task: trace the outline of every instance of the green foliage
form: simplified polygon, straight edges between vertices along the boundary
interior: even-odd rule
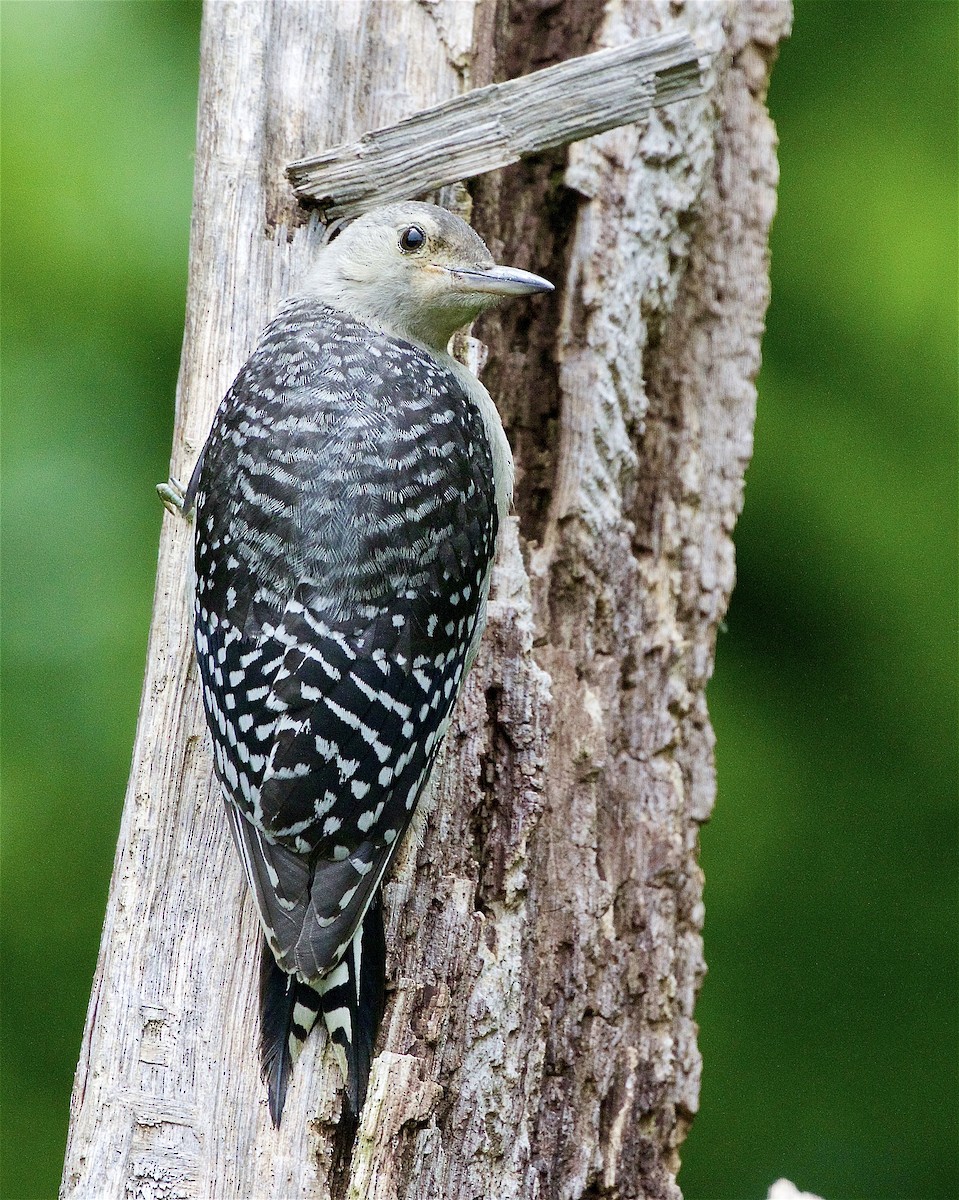
[[[719,742],[720,795],[713,823],[703,833],[709,973],[699,1008],[705,1066],[701,1111],[684,1152],[683,1185],[689,1200],[759,1198],[780,1173],[828,1197],[938,1198],[957,1194],[954,1128],[956,1105],[955,516],[955,11],[950,3],[855,6],[804,1],[775,73],[771,101],[782,139],[780,211],[774,233],[774,288],[745,513],[737,531],[739,580],[710,695]],[[17,1200],[56,1194],[69,1099],[115,845],[145,652],[160,513],[151,485],[166,476],[186,281],[199,7],[185,3],[2,4],[3,321],[3,1196]]]
[[[719,797],[714,818],[702,834],[708,975],[698,1009],[704,1067],[701,1108],[683,1155],[682,1185],[688,1200],[759,1198],[779,1174],[832,1200],[854,1197],[927,1200],[959,1194],[956,1172],[956,461],[956,18],[952,4],[865,5],[798,3],[793,36],[775,69],[769,102],[780,133],[781,199],[773,235],[773,293],[760,382],[755,454],[737,534],[738,582],[709,697],[718,740]]]
[[[199,8],[189,3],[4,4],[2,8],[3,344],[3,926],[3,1197],[13,1200],[55,1196],[61,1168],[69,1101],[114,853],[143,669],[161,513],[151,484],[167,475],[175,382],[183,323],[196,103]]]

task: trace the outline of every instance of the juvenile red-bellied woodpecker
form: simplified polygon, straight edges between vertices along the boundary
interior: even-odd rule
[[[281,308],[222,401],[181,506],[195,509],[195,644],[206,714],[229,821],[265,934],[261,973],[262,1063],[273,1121],[279,1124],[293,1061],[321,1013],[346,1081],[349,1106],[357,1117],[364,1101],[383,1004],[385,953],[380,887],[426,786],[455,701],[482,634],[497,533],[511,501],[511,453],[498,414],[485,388],[445,349],[454,331],[503,298],[553,290],[549,282],[527,272],[496,266],[481,239],[460,218],[432,205],[405,202],[362,216],[323,249],[302,293]]]

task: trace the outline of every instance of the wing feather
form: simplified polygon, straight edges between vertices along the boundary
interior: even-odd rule
[[[227,805],[228,817],[268,943],[281,968],[313,982],[321,978],[338,961],[359,926],[394,853],[396,844],[377,849],[368,841],[347,859],[336,861],[317,859],[313,861],[270,842],[233,805]]]
[[[455,375],[423,351],[316,306],[292,304],[265,337],[224,400],[188,494],[196,497],[196,647],[214,752],[232,829],[271,949],[283,969],[314,980],[330,972],[359,927],[426,786],[481,619],[498,524],[492,458],[483,418]],[[281,381],[271,371],[280,358],[290,364]],[[303,337],[319,349],[308,357],[299,354]]]

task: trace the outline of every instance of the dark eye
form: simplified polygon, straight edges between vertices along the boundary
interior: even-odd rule
[[[422,229],[414,225],[409,227],[401,234],[399,242],[400,248],[405,252],[412,252],[422,247],[426,240],[426,236]]]

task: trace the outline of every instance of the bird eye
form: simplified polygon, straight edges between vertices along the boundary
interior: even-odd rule
[[[412,252],[422,247],[426,240],[426,236],[422,229],[414,225],[407,228],[401,235],[399,242],[400,248],[405,252]]]

